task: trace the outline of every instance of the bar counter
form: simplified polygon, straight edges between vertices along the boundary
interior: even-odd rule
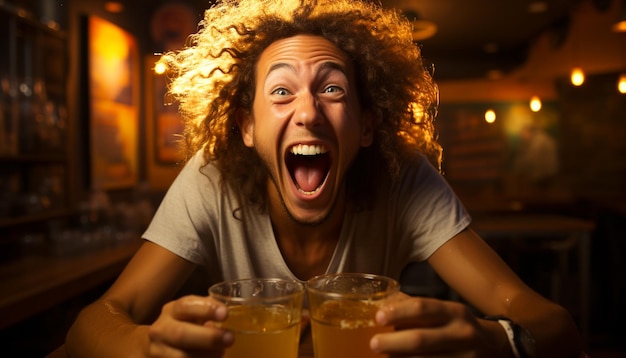
[[[48,256],[28,257],[0,265],[0,329],[7,327],[29,317],[41,312],[91,289],[116,278],[141,244],[140,239],[135,241],[72,256],[62,257]]]

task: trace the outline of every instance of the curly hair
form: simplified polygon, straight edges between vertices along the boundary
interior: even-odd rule
[[[183,148],[187,159],[201,149],[206,159],[216,164],[222,173],[222,179],[241,190],[242,197],[261,206],[265,205],[268,175],[255,151],[244,145],[235,118],[236,109],[251,109],[254,97],[255,67],[262,52],[274,41],[300,34],[320,35],[332,42],[352,59],[355,67],[361,107],[372,112],[375,118],[375,132],[373,146],[362,149],[348,175],[349,192],[354,198],[367,191],[369,185],[363,178],[372,178],[372,173],[390,173],[392,178],[398,174],[403,161],[418,152],[423,154],[439,168],[441,160],[441,148],[436,140],[433,122],[438,106],[438,91],[429,71],[424,66],[419,46],[413,42],[410,23],[398,12],[370,2],[354,0],[224,0],[206,10],[198,32],[190,36],[187,48],[164,55],[163,59],[168,66],[172,77],[168,91],[179,104],[179,110],[184,121]]]

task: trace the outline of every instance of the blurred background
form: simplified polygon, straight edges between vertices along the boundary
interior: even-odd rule
[[[475,219],[475,228],[534,289],[569,308],[578,323],[592,357],[623,357],[626,353],[625,309],[626,293],[626,70],[626,2],[621,0],[384,0],[381,5],[402,11],[413,23],[415,40],[441,92],[436,128],[444,150],[443,173]],[[166,106],[164,74],[159,74],[158,53],[183,47],[188,34],[193,33],[210,1],[186,0],[81,1],[77,0],[0,0],[0,131],[0,339],[10,356],[43,357],[63,343],[65,333],[80,308],[103,293],[139,245],[139,238],[168,187],[180,169],[181,158],[177,150],[181,125],[175,106]],[[406,270],[402,286],[407,293],[461,300],[425,265],[417,265]],[[187,286],[205,288],[201,277]]]

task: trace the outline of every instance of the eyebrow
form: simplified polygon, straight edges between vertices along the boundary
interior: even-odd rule
[[[333,69],[337,70],[341,72],[347,76],[346,68],[338,63],[331,61],[326,62],[322,63],[318,70],[319,73],[322,70],[329,69]],[[295,72],[295,68],[290,64],[281,62],[282,63],[278,63],[271,65],[266,75],[266,76],[273,72],[282,68],[286,68],[291,70],[291,71]]]
[[[337,70],[341,72],[347,77],[347,73],[345,67],[336,62],[328,61],[329,62],[325,62],[320,66],[320,70],[329,69],[333,69]]]
[[[273,72],[282,68],[286,68],[291,70],[295,72],[295,71],[294,67],[286,63],[275,63],[277,64],[273,64],[269,69],[266,75],[266,76]]]

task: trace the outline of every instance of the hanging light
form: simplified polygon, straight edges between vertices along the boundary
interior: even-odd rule
[[[534,112],[539,112],[541,109],[542,108],[542,104],[540,98],[537,96],[532,96],[529,103],[530,109]]]
[[[626,94],[626,73],[621,73],[619,79],[617,86],[619,92],[623,94]]]
[[[438,27],[434,22],[423,19],[418,11],[414,10],[405,10],[403,13],[406,18],[410,21],[412,28],[412,36],[414,41],[421,41],[429,38],[433,36],[437,33]]]
[[[488,123],[494,123],[496,119],[496,114],[494,110],[492,109],[488,109],[485,113],[485,121]]]
[[[623,2],[625,1],[621,1],[620,4],[620,11],[619,16],[615,23],[612,26],[612,31],[620,33],[621,32],[626,32],[626,3]]]
[[[576,67],[572,69],[571,76],[570,75],[571,83],[575,86],[580,86],[584,83],[585,79],[585,76],[583,71],[580,67]]]

